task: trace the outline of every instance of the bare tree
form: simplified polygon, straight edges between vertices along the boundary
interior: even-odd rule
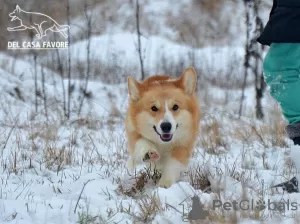
[[[39,92],[38,88],[37,75],[37,52],[34,50],[31,51],[31,52],[33,56],[34,64],[34,86],[35,102],[35,113],[39,112],[38,111],[38,98]],[[29,33],[29,34],[31,41],[32,42],[33,42],[34,36],[35,35],[33,31],[31,29]],[[30,15],[30,20],[32,20],[32,18]]]
[[[144,70],[143,60],[142,51],[141,40],[140,23],[140,11],[139,13],[140,9],[139,0],[136,0],[136,27],[137,31],[138,47],[138,51],[140,63],[141,71],[141,79],[142,81],[145,77]]]
[[[33,53],[34,65],[34,78],[35,94],[35,111],[37,114],[38,110],[38,95],[39,91],[38,90],[37,75],[37,56],[36,52]]]
[[[255,80],[256,102],[256,117],[259,119],[263,119],[264,115],[263,111],[262,104],[263,93],[265,89],[265,84],[263,74],[263,69],[262,67],[263,61],[262,57],[263,45],[259,45],[256,41],[256,37],[263,31],[263,22],[261,18],[259,16],[259,10],[258,6],[261,4],[261,0],[255,0],[254,9],[253,7],[255,19],[255,26],[254,37],[251,42],[253,46],[254,50],[253,50],[252,54],[254,58],[255,62],[253,70],[255,76]]]
[[[42,84],[43,98],[44,106],[45,114],[47,122],[47,126],[48,124],[48,115],[47,100],[47,96],[45,86],[45,77],[44,68],[42,65],[41,70],[42,80]]]
[[[71,52],[69,47],[68,50],[68,83],[68,93],[67,104],[68,102],[67,111],[67,119],[71,118],[70,117],[71,105],[71,95],[72,91],[71,80]],[[67,20],[69,27],[70,25],[70,2],[71,1],[67,0]],[[70,29],[68,29],[68,42],[70,45]]]
[[[249,10],[250,6],[249,3],[251,3],[247,0],[244,0],[245,7],[246,25],[246,39],[245,48],[244,67],[244,76],[242,88],[242,92],[240,102],[239,113],[239,117],[241,117],[242,113],[244,99],[245,95],[245,91],[248,75],[249,68],[250,64],[249,65],[250,57],[250,51],[249,42],[251,29],[250,22],[250,14]]]
[[[64,82],[64,70],[62,61],[60,57],[59,50],[59,49],[54,50],[56,51],[57,62],[58,66],[58,71],[60,75],[62,88],[63,92],[63,106],[64,116],[67,117],[67,113],[66,98],[66,92]],[[54,35],[55,39],[56,42],[56,35]]]
[[[92,27],[92,13],[90,13],[88,12],[88,8],[87,1],[85,1],[84,8],[85,15],[87,22],[87,69],[86,73],[83,87],[81,87],[82,94],[81,94],[79,102],[80,102],[78,114],[79,116],[82,110],[83,104],[83,103],[87,93],[88,84],[90,76],[90,66],[91,62],[90,57],[90,47],[91,43]]]
[[[246,24],[247,28],[246,39],[245,51],[244,66],[245,71],[244,76],[240,105],[239,112],[239,116],[242,116],[242,111],[246,85],[247,79],[249,72],[253,73],[255,80],[256,104],[256,117],[259,119],[263,119],[264,116],[261,103],[265,86],[262,69],[262,53],[263,47],[258,44],[256,40],[258,35],[262,32],[263,28],[263,23],[259,15],[258,7],[262,0],[244,0],[246,11]]]

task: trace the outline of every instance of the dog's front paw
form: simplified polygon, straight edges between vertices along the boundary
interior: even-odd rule
[[[157,161],[160,157],[159,153],[155,150],[150,150],[144,155],[143,160],[145,162],[152,162]]]
[[[163,188],[167,188],[171,187],[174,183],[175,182],[170,179],[171,178],[162,177],[159,182],[158,185],[158,186]]]

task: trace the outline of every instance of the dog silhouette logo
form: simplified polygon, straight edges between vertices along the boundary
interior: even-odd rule
[[[29,29],[33,29],[37,32],[36,36],[39,40],[40,39],[46,36],[47,31],[49,30],[53,32],[60,32],[65,38],[69,38],[66,32],[70,27],[69,25],[61,25],[59,24],[53,19],[47,15],[41,13],[33,12],[28,12],[24,10],[23,10],[17,5],[14,11],[9,14],[10,18],[11,16],[11,21],[20,20],[20,26],[7,28],[8,31],[21,31]]]

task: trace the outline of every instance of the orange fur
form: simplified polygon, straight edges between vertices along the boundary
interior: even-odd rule
[[[148,78],[141,82],[138,82],[130,76],[128,79],[128,89],[130,97],[126,120],[126,132],[128,140],[128,149],[131,156],[129,163],[130,166],[143,162],[144,154],[150,152],[158,156],[145,163],[154,163],[162,172],[162,177],[158,186],[169,187],[179,179],[179,173],[187,164],[194,148],[194,145],[198,135],[199,128],[200,114],[198,101],[195,93],[196,83],[196,71],[191,67],[184,71],[180,78],[176,78],[168,76],[153,76]],[[162,132],[160,128],[161,123],[167,121],[172,125],[172,138],[166,142],[161,138]],[[153,106],[157,107],[157,111],[152,110]],[[175,110],[175,104],[179,109]],[[177,173],[173,176],[172,171]]]

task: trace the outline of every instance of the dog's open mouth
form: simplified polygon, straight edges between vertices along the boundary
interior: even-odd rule
[[[165,142],[168,142],[172,140],[173,136],[173,134],[169,133],[164,133],[160,134],[157,130],[155,126],[153,126],[153,128],[158,135],[159,135],[161,140]]]

